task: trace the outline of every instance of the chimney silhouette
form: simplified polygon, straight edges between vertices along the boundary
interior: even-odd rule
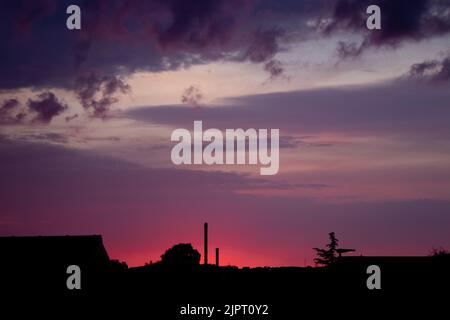
[[[207,265],[208,263],[208,223],[204,223],[204,265]]]
[[[216,248],[216,266],[219,267],[219,248]]]

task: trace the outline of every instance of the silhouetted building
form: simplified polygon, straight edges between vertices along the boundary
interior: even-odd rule
[[[409,271],[428,269],[433,267],[439,260],[432,256],[342,256],[340,259],[340,264],[345,267],[350,269],[362,267],[372,265],[378,265],[389,271],[394,271],[398,270],[402,272]],[[449,263],[450,259],[446,259],[445,262]]]
[[[381,276],[381,287],[387,290],[403,290],[405,293],[413,290],[432,290],[443,289],[450,285],[449,280],[450,258],[439,259],[438,257],[430,256],[350,256],[346,257],[340,257],[337,268],[347,275],[341,278],[350,283],[351,279],[361,287],[365,289],[366,283],[360,279],[367,279],[368,275],[367,268],[372,265],[376,265],[380,268]]]
[[[19,237],[0,237],[0,253],[1,257],[0,272],[0,284],[8,283],[15,288],[26,287],[33,289],[33,287],[42,285],[47,287],[52,286],[61,289],[66,289],[67,267],[71,265],[76,265],[80,267],[82,283],[84,288],[88,287],[97,280],[108,269],[109,263],[109,258],[100,235],[91,235],[89,236],[41,236]]]

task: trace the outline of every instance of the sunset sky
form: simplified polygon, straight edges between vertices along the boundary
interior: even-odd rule
[[[134,266],[158,260],[164,250],[175,244],[189,242],[202,253],[202,223],[210,223],[210,248],[221,247],[221,263],[242,266],[283,266],[312,264],[313,248],[324,246],[329,232],[334,231],[344,248],[355,248],[358,255],[427,255],[433,247],[450,247],[450,1],[446,0],[282,0],[236,0],[62,1],[50,0],[0,1],[0,235],[38,235],[101,234],[110,256]],[[276,128],[280,130],[280,170],[276,176],[260,176],[258,166],[174,166],[171,161],[171,132],[178,127],[192,130],[194,120],[202,120],[204,128]],[[372,3],[381,6],[382,30],[366,29],[366,7]],[[81,9],[81,30],[66,29],[67,7],[76,3]]]

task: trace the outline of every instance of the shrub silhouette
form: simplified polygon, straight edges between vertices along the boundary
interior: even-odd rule
[[[434,257],[450,257],[450,251],[447,250],[441,247],[439,248],[433,248],[431,253],[430,255]]]
[[[188,243],[180,243],[165,251],[165,252],[161,257],[161,263],[165,265],[176,266],[192,266],[199,265],[201,256],[199,252],[195,249],[194,249],[192,245]]]
[[[335,232],[330,232],[329,235],[330,242],[326,245],[326,249],[314,248],[313,248],[316,252],[318,257],[314,259],[314,262],[320,265],[326,266],[330,266],[331,265],[337,261],[337,249],[339,240],[335,237]]]

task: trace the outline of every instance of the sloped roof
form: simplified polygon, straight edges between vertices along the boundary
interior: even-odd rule
[[[107,262],[109,258],[100,235],[81,235],[71,236],[50,236],[0,237],[0,253],[3,263],[10,264],[27,261],[29,262],[52,263],[95,264],[99,264]]]

